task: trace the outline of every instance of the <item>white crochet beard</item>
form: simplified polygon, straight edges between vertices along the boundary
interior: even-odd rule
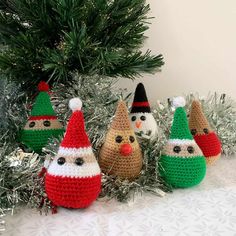
[[[150,133],[150,137],[153,138],[157,135],[158,131],[158,127],[156,122],[152,114],[153,113],[145,113],[139,112],[141,113],[130,113],[129,115],[132,127],[134,129],[135,133],[142,133],[146,135]],[[135,124],[136,121],[141,121],[142,123],[140,128],[137,128]],[[145,116],[146,118],[145,122],[144,120],[143,122],[140,118],[141,116]],[[131,120],[132,116],[136,116],[136,120],[134,121]]]
[[[67,162],[62,165],[60,165],[57,163],[57,159],[60,157],[64,157],[66,159],[68,158],[64,155],[57,155],[49,165],[49,167],[47,171],[48,173],[49,174],[54,176],[69,177],[86,178],[95,176],[100,174],[101,173],[100,168],[94,156],[94,162],[90,162],[88,163],[84,162],[83,165],[79,166],[74,163],[67,163]],[[81,155],[77,157],[82,157]]]

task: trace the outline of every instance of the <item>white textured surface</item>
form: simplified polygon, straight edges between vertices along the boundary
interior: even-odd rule
[[[76,148],[72,148],[64,147],[60,146],[58,151],[58,155],[69,156],[76,157],[85,155],[89,155],[93,153],[92,148],[91,146],[87,147]]]
[[[35,211],[24,209],[19,214],[7,219],[7,230],[4,235],[11,236],[87,236],[126,236],[138,235],[153,236],[166,235],[170,236],[181,235],[226,236],[236,236],[236,158],[223,158],[217,162],[215,166],[208,168],[206,178],[199,186],[189,189],[175,190],[173,194],[169,194],[162,198],[147,194],[132,201],[127,204],[118,203],[114,201],[106,202],[97,201],[89,208],[85,210],[75,210],[59,209],[59,213],[55,215],[41,216]]]

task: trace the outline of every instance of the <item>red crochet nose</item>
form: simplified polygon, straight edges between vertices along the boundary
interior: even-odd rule
[[[131,154],[133,150],[131,145],[129,144],[122,144],[120,148],[120,151],[121,155],[126,156],[130,155]]]

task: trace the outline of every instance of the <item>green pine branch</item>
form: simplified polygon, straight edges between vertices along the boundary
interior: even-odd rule
[[[0,54],[0,70],[10,78],[20,83],[26,83],[34,85],[41,79],[49,80],[52,82],[65,82],[71,79],[72,72],[78,72],[79,74],[117,77],[121,76],[133,79],[135,76],[139,76],[142,72],[151,73],[157,70],[164,64],[162,55],[151,55],[150,49],[146,53],[142,53],[140,49],[145,39],[144,33],[148,28],[149,17],[147,15],[150,9],[144,0],[2,0],[0,4],[0,42],[5,46],[3,51]]]

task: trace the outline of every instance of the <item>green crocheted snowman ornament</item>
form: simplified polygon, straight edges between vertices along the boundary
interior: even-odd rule
[[[24,128],[21,132],[20,138],[22,143],[33,150],[35,152],[40,153],[42,152],[42,148],[46,146],[49,138],[56,137],[63,134],[64,130],[61,123],[57,119],[56,115],[52,107],[49,94],[48,95],[49,88],[48,84],[42,80],[38,85],[39,93],[34,104],[32,109],[31,114]]]
[[[160,159],[159,164],[159,170],[161,175],[167,183],[176,188],[185,188],[193,186],[199,184],[203,179],[205,175],[206,171],[206,162],[201,150],[196,143],[193,138],[190,132],[187,119],[186,113],[183,107],[185,105],[185,101],[183,97],[178,97],[173,100],[173,104],[176,109],[175,111],[173,123],[171,129],[170,139],[168,141],[164,149],[163,154]]]

